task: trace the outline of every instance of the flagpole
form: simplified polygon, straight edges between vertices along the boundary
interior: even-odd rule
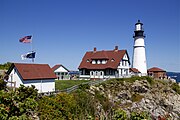
[[[20,39],[19,38],[19,42],[26,43],[30,43],[30,46],[31,52],[30,52],[25,55],[21,55],[22,59],[31,58],[32,62],[34,62],[35,54],[35,52],[33,50],[32,35],[28,35],[30,36],[26,36]]]
[[[33,40],[31,38],[31,51],[33,54]],[[34,58],[32,56],[32,61],[34,64]]]

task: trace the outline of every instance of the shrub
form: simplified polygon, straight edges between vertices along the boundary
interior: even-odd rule
[[[4,90],[6,87],[6,82],[4,80],[0,80],[0,90]]]
[[[107,112],[105,111],[111,110],[109,109],[113,106],[112,105],[109,100],[108,97],[105,96],[98,91],[95,91],[95,96],[94,96],[96,101],[99,101],[102,106],[104,111]]]
[[[147,120],[151,120],[151,119],[148,113],[146,112],[132,112],[130,115],[130,119],[133,120],[142,120],[146,119]]]
[[[147,80],[151,86],[154,82],[153,79],[154,78],[152,78],[148,76],[147,76],[140,77],[144,80]]]
[[[119,110],[115,110],[113,117],[113,120],[123,120],[127,119],[127,116],[125,111],[121,109],[117,109]]]
[[[22,86],[15,91],[10,91],[6,92],[2,90],[0,92],[0,119],[25,119],[31,119],[32,117],[35,113],[38,105],[36,101],[37,95],[37,90],[34,89],[34,87],[26,87]]]
[[[177,83],[173,83],[171,86],[172,89],[179,94],[180,94],[180,87]]]
[[[88,84],[80,84],[79,87],[79,89],[83,90],[91,88],[90,87],[90,85]]]
[[[87,118],[89,120],[91,117],[92,119],[96,116],[94,116],[95,111],[95,107],[93,106],[95,106],[95,102],[92,96],[85,91],[80,89],[79,89],[75,92],[71,94],[73,94],[76,101],[76,107],[75,114],[76,114],[78,119],[85,119]]]
[[[54,97],[42,97],[39,101],[38,100],[39,104],[38,110],[40,119],[53,120],[51,119],[57,118],[61,118],[61,120],[72,119],[74,119],[75,115],[76,102],[73,95],[71,94],[64,93],[60,93],[58,94]]]

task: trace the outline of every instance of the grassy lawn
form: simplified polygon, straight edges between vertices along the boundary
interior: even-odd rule
[[[55,80],[55,89],[57,90],[61,90],[71,87],[75,85],[78,85],[85,82],[89,82],[89,80]]]

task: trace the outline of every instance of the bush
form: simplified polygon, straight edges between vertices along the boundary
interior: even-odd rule
[[[152,78],[148,76],[144,76],[142,77],[141,78],[141,79],[146,80],[148,81],[151,86],[154,82],[153,79],[154,78]]]
[[[90,87],[90,85],[88,84],[80,84],[79,87],[79,89],[83,90],[91,88]]]
[[[87,116],[87,119],[93,118],[92,119],[96,116],[94,116],[95,111],[95,107],[93,106],[95,106],[95,102],[93,97],[85,91],[83,90],[78,89],[77,91],[73,93],[75,99],[77,104],[76,103],[77,108],[76,106],[76,112],[75,110],[77,117],[78,115],[78,119],[86,119]]]
[[[179,94],[180,94],[180,87],[177,83],[173,83],[171,86],[172,89]]]
[[[76,102],[73,95],[71,94],[64,93],[60,93],[54,97],[46,97],[46,96],[41,98],[38,102],[39,104],[38,111],[40,119],[53,120],[51,119],[57,118],[61,118],[61,120],[72,119],[74,119],[75,115]]]
[[[7,84],[4,80],[0,80],[0,90],[4,90],[6,88],[6,84]]]
[[[94,95],[95,101],[101,102],[99,103],[102,105],[103,109],[105,112],[110,110],[112,106],[112,102],[111,104],[107,96],[104,95],[99,92],[100,91],[95,91],[95,97]]]
[[[126,120],[127,118],[126,112],[124,110],[120,109],[116,110],[115,110],[113,117],[113,120]]]
[[[6,92],[3,90],[0,91],[0,119],[10,119],[8,120],[15,119],[32,119],[32,118],[36,112],[37,108],[38,105],[36,101],[37,95],[37,90],[34,89],[34,87],[27,87],[21,86],[21,87],[16,90],[17,91],[12,91]]]
[[[144,119],[148,120],[152,120],[151,119],[148,113],[146,112],[132,112],[130,115],[130,119],[133,120],[146,120]]]

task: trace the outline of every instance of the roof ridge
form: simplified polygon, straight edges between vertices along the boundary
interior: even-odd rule
[[[98,50],[100,51],[96,51],[95,53],[100,52],[104,52],[102,51],[107,52],[114,52],[115,50]],[[128,51],[126,49],[122,49],[120,50],[116,50],[118,51]],[[95,51],[86,51],[91,53]]]

